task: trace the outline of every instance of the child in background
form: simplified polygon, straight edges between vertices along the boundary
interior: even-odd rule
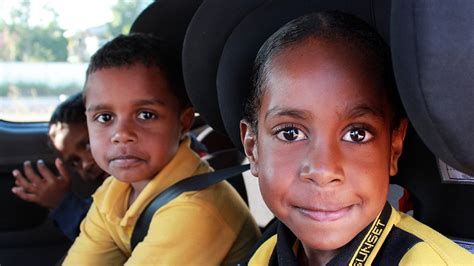
[[[53,173],[41,159],[37,163],[38,173],[34,170],[30,161],[25,161],[23,173],[16,168],[12,174],[16,178],[15,182],[16,186],[12,188],[12,192],[23,200],[31,202],[52,210],[50,216],[56,224],[72,242],[79,233],[79,224],[85,216],[92,202],[92,198],[81,199],[71,191],[71,170],[76,171],[85,182],[101,182],[109,175],[100,168],[95,162],[90,151],[84,104],[82,98],[82,92],[72,96],[57,106],[51,117],[48,127],[50,144],[58,154],[60,158],[56,159],[55,164],[60,176]]]
[[[241,123],[242,142],[253,174],[258,177],[262,195],[267,205],[280,221],[273,235],[260,245],[249,261],[250,265],[396,265],[400,264],[421,265],[472,265],[473,258],[471,254],[437,232],[391,207],[387,202],[389,178],[397,173],[397,162],[401,154],[408,120],[403,118],[392,73],[389,48],[371,27],[355,17],[337,12],[322,12],[301,17],[287,24],[271,36],[261,48],[256,59],[253,96],[246,107],[246,114]]]
[[[107,179],[94,195],[94,202],[89,212],[81,225],[81,233],[69,251],[63,264],[68,265],[84,264],[89,265],[144,264],[167,265],[209,265],[234,264],[247,253],[258,237],[258,229],[247,207],[236,191],[225,181],[202,190],[184,193],[160,208],[153,217],[146,238],[132,250],[130,244],[131,235],[137,220],[148,203],[161,192],[175,183],[194,175],[209,172],[210,166],[190,149],[190,141],[186,134],[194,120],[194,113],[184,89],[179,52],[151,35],[132,34],[128,36],[119,36],[99,49],[92,58],[87,73],[87,78],[84,90],[86,111],[92,153],[99,166],[111,174],[114,178]]]

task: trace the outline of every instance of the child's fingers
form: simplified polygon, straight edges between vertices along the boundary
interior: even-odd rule
[[[32,184],[37,185],[44,181],[43,180],[42,178],[38,176],[34,170],[30,161],[25,161],[24,164],[24,172],[26,177]]]
[[[23,188],[23,189],[31,192],[36,191],[36,187],[27,180],[19,170],[15,169],[12,173],[15,178],[15,184],[19,187]]]
[[[53,172],[47,167],[43,160],[38,160],[37,163],[38,170],[40,174],[44,179],[45,181],[49,183],[53,183],[57,181],[57,179]]]
[[[26,192],[24,188],[20,187],[13,187],[12,190],[12,192],[20,198],[26,201],[32,202],[35,203],[38,201],[37,195],[35,194],[31,194]]]
[[[69,182],[71,179],[71,177],[69,173],[61,159],[57,158],[55,161],[55,164],[61,177],[65,180],[63,181]]]

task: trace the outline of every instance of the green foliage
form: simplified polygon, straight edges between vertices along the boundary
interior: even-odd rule
[[[108,30],[105,37],[108,39],[110,39],[121,34],[127,34],[129,31],[133,22],[147,5],[151,1],[137,0],[133,1],[127,0],[118,0],[116,4],[112,8],[113,17],[113,21],[107,24]]]
[[[55,19],[46,25],[40,25],[30,26],[28,22],[30,11],[30,1],[21,1],[16,8],[11,9],[11,24],[2,23],[0,26],[0,33],[3,33],[3,40],[5,47],[0,53],[0,61],[7,61],[40,62],[53,62],[66,61],[68,54],[67,47],[68,43],[67,39],[63,36],[64,30],[61,29]],[[53,10],[48,10],[56,17],[57,15]]]
[[[36,26],[34,27],[26,27],[19,25],[13,28],[13,32],[19,35],[19,40],[17,43],[18,50],[14,55],[14,61],[33,62],[57,62],[66,61],[68,56],[67,47],[67,39],[63,37],[63,30],[51,23],[51,24],[45,27]]]
[[[64,30],[59,27],[57,20],[58,14],[51,8],[46,8],[45,11],[50,13],[53,18],[50,22],[44,25],[30,25],[29,21],[31,12],[31,0],[20,0],[10,12],[10,18],[7,24],[4,19],[0,19],[0,42],[2,46],[0,50],[0,61],[45,62],[62,62],[67,61],[70,56],[77,57],[77,62],[88,61],[90,54],[84,53],[85,49],[84,39],[89,29],[85,29],[74,36],[64,37]],[[104,30],[94,33],[101,43],[111,39],[120,34],[127,34],[133,22],[140,13],[153,0],[117,0],[116,4],[112,8],[113,20],[103,26]],[[72,54],[68,56],[68,47]]]

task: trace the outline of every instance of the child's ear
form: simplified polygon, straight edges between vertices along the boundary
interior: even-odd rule
[[[398,161],[402,153],[403,147],[403,143],[406,133],[408,125],[408,120],[406,119],[402,119],[398,128],[397,128],[392,131],[391,142],[391,146],[390,169],[390,176],[395,176],[398,171]]]
[[[258,158],[257,141],[257,137],[250,124],[244,120],[240,120],[240,130],[241,142],[242,142],[246,157],[247,157],[250,163],[250,169],[253,176],[258,176]]]
[[[189,107],[181,111],[180,117],[181,131],[181,138],[183,138],[190,129],[194,121],[194,109],[191,107]]]

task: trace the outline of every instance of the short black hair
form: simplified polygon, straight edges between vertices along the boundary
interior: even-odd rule
[[[256,133],[258,121],[257,120],[258,112],[261,106],[261,99],[264,93],[265,86],[268,80],[272,59],[285,49],[303,42],[311,38],[320,39],[330,41],[345,41],[359,52],[364,54],[368,61],[369,60],[377,74],[374,78],[380,79],[387,90],[387,96],[393,110],[394,114],[392,122],[392,127],[398,127],[404,114],[400,98],[397,91],[392,67],[391,56],[389,47],[382,38],[369,24],[358,18],[352,15],[337,11],[323,11],[302,16],[289,22],[267,39],[260,49],[254,62],[252,82],[251,96],[245,106],[244,119],[248,121],[251,125],[253,129]]]
[[[50,119],[48,127],[50,127],[54,124],[58,123],[75,124],[86,123],[86,119],[84,101],[83,102],[82,92],[74,94],[69,97],[63,102],[58,105],[53,112]]]
[[[165,76],[170,85],[170,92],[177,98],[181,108],[192,106],[185,89],[181,64],[181,52],[179,47],[166,42],[151,34],[139,33],[132,33],[128,35],[120,35],[108,42],[97,51],[92,57],[86,73],[86,79],[93,73],[102,69],[109,68],[115,68],[131,66],[137,64],[142,64],[147,67],[157,67]]]

